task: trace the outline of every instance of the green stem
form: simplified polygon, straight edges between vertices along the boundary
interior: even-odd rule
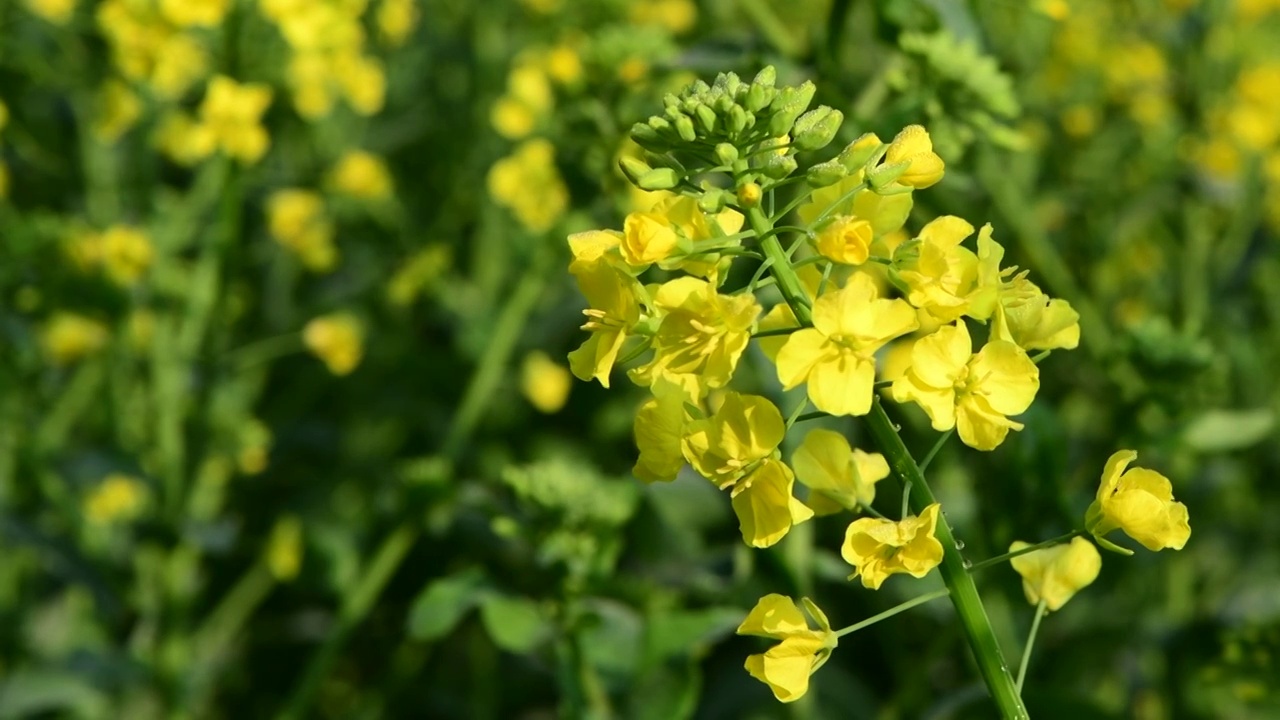
[[[803,329],[800,327],[793,327],[791,328],[780,328],[758,331],[751,336],[754,338],[761,338],[784,335],[789,335],[798,330]]]
[[[932,461],[947,441],[954,433],[954,427],[942,435],[919,464],[920,471],[923,473],[930,465]]]
[[[816,412],[805,413],[795,418],[795,422],[804,422],[810,420],[826,417],[831,417],[828,413],[820,411],[814,411]]]
[[[1003,718],[1007,720],[1029,720],[1029,716],[1017,691],[972,577],[965,566],[945,515],[939,514],[935,534],[944,549],[940,573],[949,590],[963,628],[984,680]],[[936,501],[923,475],[884,409],[879,398],[875,397],[867,422],[872,435],[888,461],[895,476],[903,486],[910,482],[913,488],[911,504],[917,514]],[[768,237],[761,244],[761,249],[773,262],[772,270],[784,297],[801,325],[812,326],[811,309],[798,277],[791,266],[785,262],[785,254],[776,237]],[[769,228],[767,218],[755,207],[746,214],[753,229],[763,237]]]
[[[791,35],[786,25],[765,0],[739,0],[739,5],[744,15],[749,17],[766,41],[771,45],[782,55],[791,58],[796,58],[799,54],[798,45]]]
[[[842,629],[835,633],[838,638],[852,633],[917,606],[949,594],[950,590],[945,588],[912,599],[871,617]]]
[[[802,415],[803,410],[807,408],[809,403],[807,398],[804,397],[787,419],[785,425],[788,430],[797,422]]]
[[[1078,536],[1083,536],[1086,532],[1082,530],[1074,530],[1063,535],[1032,545],[1023,548],[1017,551],[1010,552],[984,560],[970,566],[969,571],[974,572],[998,564],[1016,557],[1049,547],[1067,542]]]
[[[1046,600],[1042,598],[1037,606],[1035,616],[1029,632],[1022,656],[1019,671],[1015,683],[1017,691],[1021,693],[1024,682],[1025,676],[1041,622],[1046,613]]]

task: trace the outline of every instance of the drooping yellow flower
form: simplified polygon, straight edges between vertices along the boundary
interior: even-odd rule
[[[907,163],[907,170],[897,179],[897,183],[919,189],[930,187],[942,179],[945,166],[943,160],[934,152],[930,137],[926,129],[919,125],[911,125],[903,129],[889,145],[883,161],[887,164]]]
[[[303,527],[300,519],[294,515],[287,515],[277,520],[270,534],[265,552],[265,562],[272,576],[278,581],[287,582],[296,578],[300,570],[303,557]]]
[[[521,369],[521,392],[536,409],[545,414],[557,413],[566,403],[572,384],[572,378],[568,370],[541,351],[533,351],[526,356]]]
[[[269,231],[273,238],[296,255],[305,267],[315,272],[328,272],[336,266],[338,259],[338,251],[334,243],[334,228],[325,211],[324,202],[320,195],[312,191],[299,189],[283,189],[275,192],[268,198],[267,209]]]
[[[1015,557],[1010,560],[1013,569],[1022,577],[1024,593],[1029,603],[1036,606],[1043,600],[1048,611],[1056,611],[1080,590],[1092,583],[1098,575],[1101,567],[1101,557],[1096,547],[1084,538],[1076,537],[1069,543],[1052,546]],[[1016,541],[1009,546],[1009,552],[1016,552],[1029,546],[1028,542]]]
[[[954,216],[942,216],[928,223],[920,232],[915,241],[901,245],[895,253],[894,261],[899,277],[908,287],[907,300],[915,307],[921,309],[940,322],[952,322],[969,309],[970,298],[978,279],[978,258],[972,251],[961,246],[962,241],[974,232],[973,226],[961,218]]]
[[[65,365],[83,358],[99,350],[105,346],[110,337],[108,329],[101,323],[77,314],[68,312],[58,312],[47,321],[41,333],[40,342],[45,354],[54,365]]]
[[[271,103],[272,93],[268,86],[255,83],[240,83],[226,76],[216,76],[209,83],[205,97],[199,108],[200,125],[211,135],[213,144],[228,155],[247,165],[255,163],[266,153],[270,141],[267,132],[261,124],[261,117]]]
[[[781,540],[793,526],[812,517],[814,512],[791,495],[795,477],[789,468],[776,458],[777,448],[785,433],[785,426],[777,407],[763,397],[729,392],[720,407],[712,416],[687,423],[682,444],[683,455],[697,471],[722,489],[729,489],[745,543],[755,547],[769,547]]]
[[[634,436],[639,454],[632,473],[643,482],[674,481],[685,462],[682,444],[687,424],[692,421],[687,405],[699,406],[698,398],[681,385],[659,378],[649,387],[653,395],[638,409],[634,425]]]
[[[1019,272],[1017,267],[1000,268],[1005,249],[991,237],[991,227],[988,223],[978,234],[978,277],[976,289],[970,293],[967,314],[982,321],[992,318],[992,337],[1014,343],[1026,350],[1072,349],[1078,346],[1080,336],[1079,315],[1066,300],[1051,298],[1026,277],[1027,271]]]
[[[1125,469],[1138,456],[1135,450],[1122,450],[1113,454],[1107,461],[1096,498],[1086,512],[1086,528],[1103,546],[1113,550],[1117,547],[1102,537],[1118,528],[1150,550],[1157,551],[1167,548],[1178,550],[1183,548],[1190,535],[1188,510],[1183,503],[1174,501],[1171,482],[1161,474],[1145,468]]]
[[[779,702],[791,702],[797,700],[807,692],[811,675],[825,663],[838,643],[838,636],[832,631],[826,615],[807,597],[800,600],[819,629],[813,630],[798,605],[789,597],[778,594],[770,594],[761,598],[737,630],[736,634],[757,636],[780,640],[779,644],[764,653],[749,655],[744,667],[753,677],[767,684]]]
[[[390,196],[393,190],[393,180],[385,162],[379,157],[363,150],[351,150],[344,154],[330,171],[329,179],[334,189],[341,193],[358,199],[371,200]]]
[[[785,389],[791,389],[804,382],[808,382],[808,397],[819,410],[835,415],[863,415],[870,411],[875,374],[874,353],[890,340],[913,330],[918,326],[915,312],[904,300],[880,298],[873,279],[859,272],[852,276],[842,290],[825,294],[814,303],[812,313],[814,327],[802,329],[791,334],[777,355],[778,376]]]
[[[1020,414],[1030,406],[1039,387],[1039,370],[1022,349],[1009,341],[991,340],[978,354],[972,354],[971,338],[964,322],[946,326],[913,344],[911,366],[903,376],[894,381],[891,392],[896,402],[914,401],[929,415],[934,429],[944,431],[956,427],[963,443],[980,450],[992,450],[1003,442],[1010,429],[1021,430],[1022,424],[1009,420],[1007,416]]]
[[[850,265],[859,265],[867,261],[874,236],[872,224],[866,220],[852,216],[841,216],[819,233],[816,242],[816,249],[822,256],[839,263]]]
[[[137,478],[121,473],[113,473],[104,478],[85,499],[83,505],[83,514],[92,524],[107,525],[129,521],[137,518],[145,507],[149,497],[147,487]]]
[[[617,237],[602,231],[594,231],[570,236],[569,241],[576,257],[569,267],[590,307],[582,312],[587,316],[587,322],[581,328],[591,333],[588,339],[568,356],[572,373],[581,380],[597,379],[603,387],[609,387],[609,376],[622,346],[640,318],[640,309],[634,278],[604,256],[607,251],[617,247]]]
[[[875,496],[875,484],[889,475],[889,466],[882,455],[853,448],[842,434],[830,430],[819,429],[810,431],[792,457],[792,465],[798,480],[812,491],[806,503],[819,516],[846,510],[854,510],[860,506],[870,506]]]
[[[918,578],[923,577],[941,562],[943,555],[942,544],[934,537],[940,505],[933,502],[918,516],[909,516],[899,521],[877,518],[859,518],[847,527],[841,556],[856,569],[849,579],[860,576],[864,587],[877,590],[890,574],[906,573]]]
[[[351,373],[362,361],[364,333],[363,327],[358,318],[349,313],[335,313],[315,318],[308,322],[303,331],[303,339],[307,348],[323,362],[331,373],[338,376],[344,376]]]
[[[568,205],[568,192],[555,165],[553,145],[547,140],[539,138],[524,142],[510,155],[495,163],[488,174],[487,183],[489,192],[496,202],[510,209],[520,223],[533,232],[546,232],[560,219]]]
[[[154,250],[147,234],[139,229],[122,225],[116,225],[103,232],[99,239],[101,258],[104,270],[111,279],[120,285],[131,285],[140,279],[149,267],[154,257]]]
[[[707,389],[721,388],[728,384],[750,339],[751,330],[762,308],[751,294],[727,295],[718,293],[713,283],[691,277],[681,277],[660,285],[653,297],[654,310],[663,317],[653,340],[655,355],[651,362],[633,373],[633,380],[647,386],[658,375]]]
[[[55,25],[63,25],[67,23],[74,13],[78,0],[25,0],[26,7],[34,14]]]

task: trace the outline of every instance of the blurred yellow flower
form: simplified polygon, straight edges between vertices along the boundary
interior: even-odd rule
[[[582,79],[584,72],[580,55],[574,47],[565,42],[555,46],[548,51],[544,59],[546,71],[550,78],[563,85],[574,85]]]
[[[105,272],[112,280],[121,285],[129,285],[138,281],[150,266],[154,255],[154,249],[148,236],[143,230],[123,225],[115,225],[103,232],[99,238],[101,258]]]
[[[382,37],[389,45],[396,47],[403,45],[417,26],[420,18],[418,7],[418,0],[382,0],[376,15],[376,22]]]
[[[165,99],[177,99],[208,72],[209,64],[208,54],[198,38],[173,26],[157,13],[153,3],[130,0],[106,0],[97,7],[97,21],[111,49],[113,62],[126,79],[147,83],[155,93]]]
[[[273,435],[269,427],[260,420],[253,418],[243,426],[239,437],[240,448],[235,461],[240,471],[247,475],[256,475],[262,473],[268,466]]]
[[[928,414],[935,430],[944,431],[957,428],[962,442],[976,449],[989,451],[1001,444],[1010,430],[1022,430],[1022,424],[1009,420],[1007,416],[1020,414],[1030,406],[1039,387],[1039,370],[1022,349],[1010,342],[998,340],[988,342],[979,353],[973,354],[969,332],[964,322],[946,326],[913,344],[911,364],[906,373],[895,381],[891,391],[893,399],[900,403],[915,402]]]
[[[228,77],[219,75],[209,82],[205,97],[199,108],[200,127],[209,134],[213,145],[245,164],[254,164],[267,152],[270,138],[261,123],[261,117],[271,103],[272,93],[268,86],[255,83],[242,84]]]
[[[843,558],[856,569],[849,579],[860,576],[864,587],[877,590],[890,574],[906,573],[918,578],[923,577],[941,562],[944,549],[934,535],[940,506],[933,502],[918,516],[909,516],[899,521],[877,518],[863,518],[856,520],[847,527],[841,553]]]
[[[792,702],[803,696],[808,690],[810,676],[824,664],[838,643],[838,636],[832,631],[826,615],[808,598],[802,598],[802,603],[818,626],[817,630],[810,629],[809,624],[799,606],[789,597],[778,594],[770,594],[761,598],[736,631],[737,634],[759,636],[779,640],[779,644],[764,653],[749,655],[744,667],[753,677],[767,684],[780,702]]]
[[[54,314],[45,324],[42,330],[40,341],[45,354],[54,365],[65,365],[83,358],[99,350],[105,346],[110,337],[107,327],[101,323],[71,312],[61,311]]]
[[[300,571],[303,557],[303,529],[301,520],[296,515],[287,515],[277,520],[273,527],[269,536],[265,553],[265,562],[270,573],[278,581],[287,582],[296,578]]]
[[[450,246],[443,244],[432,244],[412,256],[392,277],[387,283],[386,292],[387,302],[397,306],[408,306],[425,290],[431,289],[439,278],[451,268],[452,260]]]
[[[633,56],[624,60],[619,66],[617,70],[617,76],[619,80],[626,84],[638,84],[648,76],[650,68],[649,63],[643,59],[638,57]]]
[[[113,142],[135,125],[142,112],[142,102],[125,82],[115,79],[109,79],[103,83],[98,95],[98,109],[93,128],[95,134],[105,142]]]
[[[349,375],[360,363],[363,356],[363,346],[364,336],[362,324],[352,313],[335,313],[329,315],[318,317],[308,322],[303,331],[303,339],[307,348],[323,362],[331,373],[338,376]]]
[[[230,0],[159,0],[159,6],[161,14],[168,22],[180,27],[196,26],[201,27],[214,27],[221,24],[230,6]]]
[[[1098,126],[1098,112],[1089,105],[1081,104],[1074,104],[1064,109],[1060,117],[1060,121],[1064,131],[1072,137],[1081,138],[1094,134]]]
[[[269,197],[267,207],[269,232],[275,240],[296,254],[304,266],[316,272],[328,272],[337,265],[338,252],[333,240],[334,228],[326,214],[323,199],[313,191],[297,189],[283,189],[275,192]]]
[[[671,33],[678,35],[687,32],[693,28],[697,20],[697,7],[693,0],[630,0],[629,16],[632,23],[640,25],[646,24],[659,26]]]
[[[496,100],[490,111],[490,122],[496,132],[503,137],[510,140],[517,140],[525,138],[532,133],[537,123],[537,118],[531,109],[516,98],[504,95]]]
[[[1157,551],[1167,548],[1179,550],[1185,546],[1190,534],[1188,510],[1184,504],[1173,500],[1171,481],[1161,474],[1145,468],[1125,469],[1138,456],[1135,450],[1122,450],[1113,454],[1106,463],[1095,501],[1089,507],[1086,514],[1086,528],[1104,547],[1113,548],[1117,547],[1102,537],[1109,532],[1120,529],[1149,550]]]
[[[811,491],[806,504],[818,515],[826,515],[845,510],[855,510],[860,506],[870,506],[875,497],[875,483],[889,476],[889,466],[882,455],[853,448],[841,433],[825,429],[817,429],[809,432],[792,456],[791,462],[798,480]]]
[[[374,154],[360,150],[351,150],[341,157],[329,174],[329,180],[335,190],[355,198],[370,200],[391,196],[393,189],[393,182],[390,172],[382,159]]]
[[[76,8],[77,0],[25,0],[26,7],[34,14],[51,23],[58,25],[64,25],[70,20]]]
[[[1084,538],[1076,537],[1069,543],[1052,546],[1015,557],[1010,560],[1013,569],[1022,577],[1024,593],[1029,603],[1036,606],[1043,600],[1048,611],[1056,611],[1080,590],[1092,583],[1098,575],[1101,567],[1101,557],[1095,546]],[[1021,541],[1016,541],[1009,546],[1009,552],[1016,552],[1031,545]]]
[[[87,520],[95,525],[105,525],[133,520],[139,517],[148,501],[149,495],[147,487],[137,478],[121,473],[113,473],[104,478],[89,494],[84,500],[82,510]]]
[[[135,353],[142,354],[150,350],[155,331],[156,319],[155,313],[147,308],[137,308],[131,312],[126,321],[126,336],[130,346]]]
[[[553,360],[542,351],[533,351],[526,356],[521,369],[521,392],[538,411],[547,414],[557,413],[566,403],[572,385],[572,377],[568,369]]]
[[[547,231],[560,219],[568,205],[568,192],[556,167],[554,146],[547,140],[539,138],[524,142],[510,155],[497,161],[488,172],[487,183],[489,192],[496,202],[510,209],[520,223],[533,232],[539,233]]]

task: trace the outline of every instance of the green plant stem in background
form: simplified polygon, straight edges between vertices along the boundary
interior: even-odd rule
[[[944,514],[939,514],[936,533],[944,552],[940,570],[983,678],[1003,718],[1010,720],[1030,719],[1001,651],[975,584],[966,567]],[[913,488],[911,506],[918,513],[936,501],[920,470],[885,411],[877,396],[866,420],[871,432],[894,474],[904,487],[910,483]],[[785,255],[776,237],[767,237],[761,244],[762,251],[773,261],[772,272],[784,297],[801,325],[812,326],[811,308],[793,268],[785,260]],[[750,208],[746,215],[752,227],[762,238],[770,228],[768,221],[758,208]]]
[[[787,24],[783,22],[765,0],[739,0],[739,6],[744,14],[748,17],[768,42],[782,55],[788,57],[796,57],[800,54],[798,44],[793,38]]]
[[[968,569],[973,572],[998,564],[1016,557],[1059,544],[1067,542],[1078,536],[1086,534],[1084,530],[1074,530],[1065,534],[1024,548],[987,559],[973,565]]]
[[[842,637],[852,633],[922,604],[948,595],[951,591],[945,588],[912,599],[871,617],[842,629],[835,633],[837,637]]]
[[[1046,600],[1042,599],[1037,606],[1035,616],[1029,632],[1022,656],[1019,671],[1016,680],[1016,689],[1021,693],[1026,673],[1039,629],[1040,624],[1046,612]]]

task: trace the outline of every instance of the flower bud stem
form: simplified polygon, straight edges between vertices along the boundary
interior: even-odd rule
[[[1022,688],[1031,655],[1036,639],[1041,621],[1046,613],[1046,600],[1042,598],[1037,606],[1035,616],[1029,632],[1022,656],[1020,666],[1015,685],[1019,693],[1021,693]]]
[[[837,637],[842,637],[872,625],[878,622],[920,605],[949,594],[950,590],[945,588],[912,599],[871,617],[835,632]]]
[[[971,573],[1031,552],[1067,542],[1078,536],[1082,536],[1086,534],[1084,530],[1074,530],[1063,535],[1011,552],[996,556],[972,565],[969,569]]]
[[[975,584],[958,549],[945,515],[939,515],[936,530],[936,537],[942,545],[944,554],[940,570],[983,678],[1002,717],[1008,720],[1030,720],[1005,661]],[[866,419],[873,437],[888,461],[894,475],[902,485],[912,484],[911,506],[918,513],[936,500],[923,475],[877,396]],[[761,239],[761,250],[766,256],[778,286],[801,326],[812,326],[811,304],[777,237],[769,235],[772,223],[757,207],[747,210],[747,220]],[[860,186],[845,194],[824,216],[864,186]]]

